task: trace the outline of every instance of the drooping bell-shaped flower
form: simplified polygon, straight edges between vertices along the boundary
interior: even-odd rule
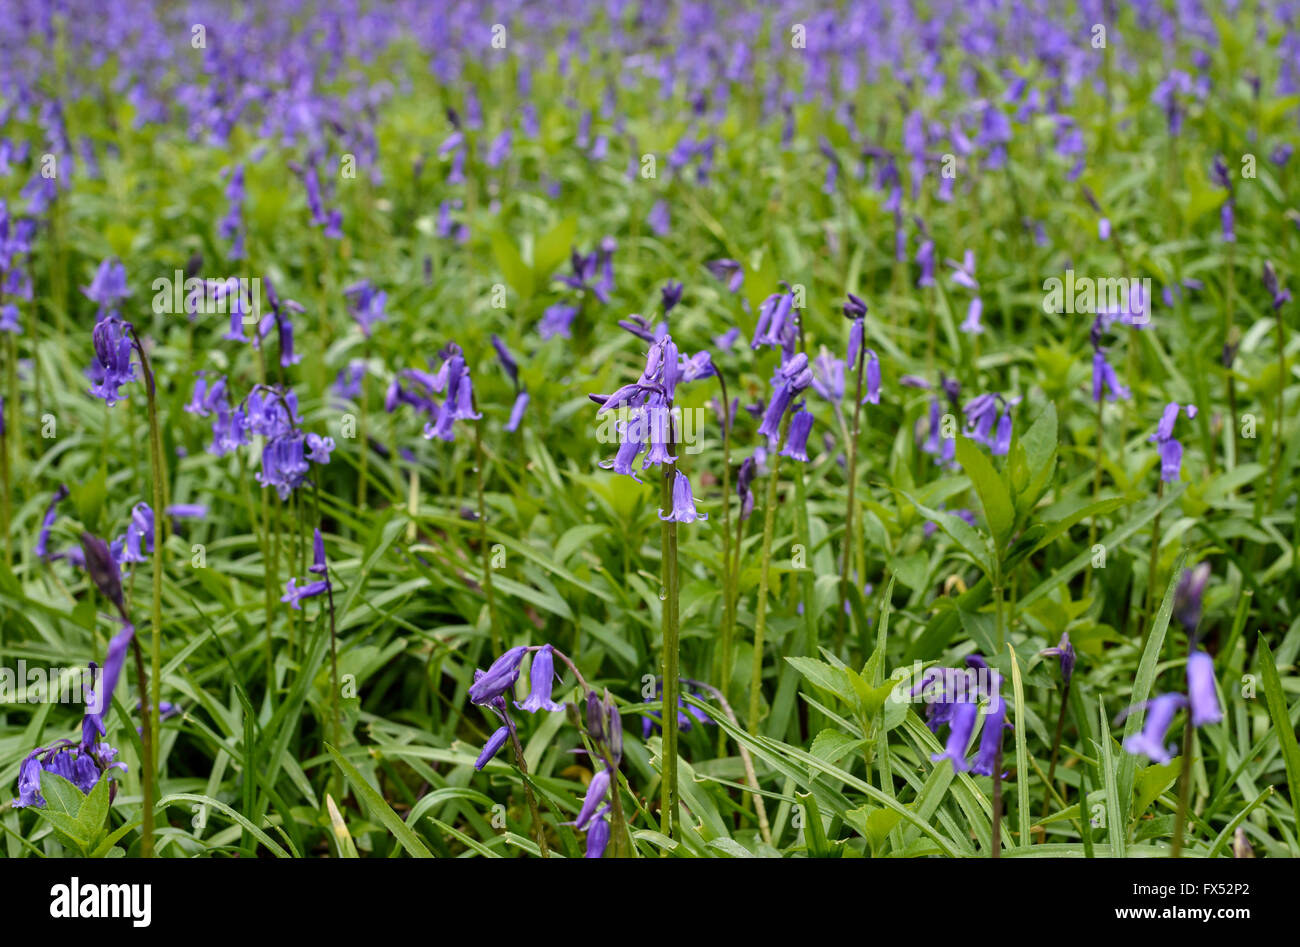
[[[1182,694],[1170,693],[1151,698],[1145,705],[1147,714],[1142,731],[1124,740],[1123,748],[1132,755],[1143,754],[1155,762],[1165,764],[1170,763],[1174,747],[1165,743],[1167,733],[1177,712],[1188,705],[1188,699]]]
[[[540,709],[555,712],[564,710],[564,705],[553,701],[551,697],[553,684],[557,676],[554,669],[553,647],[548,643],[534,652],[530,672],[530,693],[523,702],[516,702],[517,707],[530,713],[537,713]]]
[[[1203,594],[1210,577],[1210,563],[1202,562],[1192,569],[1184,571],[1176,588],[1173,609],[1173,613],[1190,636],[1194,634],[1199,623],[1201,615]]]
[[[689,481],[685,474],[677,470],[672,490],[673,509],[666,513],[663,509],[659,509],[659,518],[664,521],[686,523],[693,523],[696,519],[707,520],[707,514],[697,512]]]
[[[806,445],[808,436],[812,428],[814,419],[812,413],[801,408],[796,411],[792,418],[787,436],[785,447],[780,452],[781,456],[807,463],[808,459]]]
[[[1076,661],[1076,653],[1071,642],[1068,631],[1062,633],[1062,635],[1057,646],[1040,651],[1041,656],[1058,657],[1063,682],[1068,685],[1070,681]]]
[[[970,769],[965,753],[978,716],[978,705],[972,700],[968,700],[951,704],[951,712],[946,721],[950,728],[944,752],[932,755],[931,760],[936,763],[946,759],[951,760],[956,771],[965,772]]]
[[[1222,721],[1222,712],[1216,691],[1213,659],[1205,651],[1195,650],[1189,656],[1187,663],[1187,682],[1192,726],[1202,726]]]
[[[480,771],[499,751],[509,738],[509,726],[502,725],[488,739],[475,762],[475,770]]]
[[[517,646],[508,650],[495,660],[486,672],[479,672],[474,683],[469,688],[469,696],[472,703],[478,705],[486,704],[496,698],[500,697],[512,688],[519,675],[519,667],[527,650],[527,646]]]

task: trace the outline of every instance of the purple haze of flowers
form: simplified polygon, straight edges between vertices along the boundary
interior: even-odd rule
[[[725,281],[729,292],[735,293],[741,288],[744,278],[744,271],[742,265],[734,260],[725,258],[709,262],[704,265],[714,277],[721,281]]]
[[[659,237],[666,237],[671,231],[671,219],[668,203],[660,198],[652,207],[647,218],[647,222],[652,232]]]
[[[544,340],[557,336],[564,338],[570,338],[572,334],[571,328],[574,320],[578,313],[578,307],[568,304],[561,303],[550,306],[544,311],[543,316],[538,325],[538,334]]]
[[[347,299],[350,312],[365,336],[369,339],[375,324],[385,321],[387,317],[385,309],[387,296],[385,291],[376,289],[368,280],[362,280],[345,289],[344,294]]]
[[[1109,400],[1126,400],[1132,396],[1130,390],[1120,382],[1116,373],[1106,357],[1106,351],[1101,344],[1105,321],[1100,315],[1094,322],[1090,332],[1090,341],[1094,348],[1092,384],[1092,397],[1095,402],[1101,402],[1104,391]]]
[[[106,314],[114,313],[118,304],[131,294],[127,286],[124,264],[105,258],[99,265],[90,285],[81,288],[82,294],[99,306],[97,320],[102,320]]]

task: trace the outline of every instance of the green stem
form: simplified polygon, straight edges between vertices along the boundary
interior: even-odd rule
[[[678,606],[679,590],[677,536],[676,522],[665,518],[661,523],[662,573],[665,593],[662,608],[662,652],[661,663],[663,706],[661,715],[663,760],[661,788],[661,831],[672,839],[677,836],[677,813],[678,795],[677,772],[678,723],[677,719],[679,647],[679,625]],[[673,508],[672,490],[676,475],[676,463],[663,464],[664,474],[661,490],[663,509],[670,512]]]
[[[1194,727],[1189,717],[1185,724],[1183,737],[1178,799],[1172,843],[1171,857],[1179,859],[1182,851],[1190,793],[1192,740]]]
[[[766,626],[767,602],[769,587],[769,574],[781,456],[779,451],[784,447],[791,417],[787,414],[782,423],[778,447],[770,455],[772,466],[765,503],[763,536],[761,550],[759,584],[755,618],[754,642],[748,718],[751,733],[757,734],[761,700],[763,645]]]
[[[488,611],[490,640],[495,655],[501,653],[501,641],[496,616],[494,592],[492,582],[492,552],[488,542],[486,523],[486,512],[484,494],[484,455],[481,433],[481,420],[474,420],[476,462],[474,471],[476,480],[480,547],[483,572],[483,586]],[[474,413],[479,413],[475,405]]]

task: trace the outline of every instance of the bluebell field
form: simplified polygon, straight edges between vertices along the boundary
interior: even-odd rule
[[[1300,5],[1290,1],[922,0],[878,3],[366,0],[242,4],[202,0],[5,0],[0,14],[0,852],[18,857],[1276,857],[1300,855],[1300,502],[1296,286],[1300,276]]]

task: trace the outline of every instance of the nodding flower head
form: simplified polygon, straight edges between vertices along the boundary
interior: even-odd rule
[[[659,518],[664,521],[686,523],[693,523],[696,519],[707,520],[707,514],[697,512],[689,480],[679,469],[676,473],[672,489],[672,510],[666,513],[663,509],[659,509]]]
[[[1216,692],[1215,677],[1213,660],[1206,652],[1195,650],[1188,657],[1186,672],[1192,726],[1202,726],[1222,721],[1222,712]]]
[[[781,456],[807,463],[808,459],[806,443],[814,421],[812,413],[800,407],[793,416],[790,425],[785,446],[780,452]]]
[[[1161,462],[1161,479],[1165,482],[1174,482],[1179,480],[1183,450],[1181,443],[1173,436],[1175,423],[1182,408],[1177,402],[1169,402],[1164,409],[1156,431],[1148,440],[1157,443]],[[1196,406],[1188,404],[1185,409],[1186,416],[1190,419],[1194,419],[1198,413]]]
[[[706,263],[705,266],[716,279],[727,282],[728,291],[734,293],[741,288],[744,278],[744,271],[742,265],[734,260],[725,258]]]
[[[132,354],[133,346],[129,332],[131,328],[129,324],[115,317],[107,317],[96,324],[92,332],[92,338],[95,355],[87,374],[92,383],[90,394],[105,401],[111,407],[121,398],[119,389],[124,384],[136,379]]]
[[[757,463],[752,456],[741,462],[737,476],[737,494],[741,501],[740,519],[745,520],[752,514],[754,505],[754,495],[751,488],[753,481],[757,475]]]
[[[81,542],[86,569],[92,581],[102,594],[117,607],[120,614],[126,615],[119,566],[112,554],[108,544],[102,539],[84,531],[81,535]]]
[[[1291,297],[1290,291],[1281,285],[1271,262],[1265,261],[1263,268],[1263,282],[1272,297],[1272,305],[1275,311],[1281,308],[1286,302],[1290,301]]]
[[[1176,588],[1173,609],[1173,614],[1184,627],[1189,636],[1194,635],[1201,616],[1203,595],[1211,574],[1210,563],[1202,562],[1192,569],[1184,571]]]
[[[1070,681],[1076,662],[1076,654],[1067,631],[1063,633],[1057,646],[1043,650],[1040,654],[1044,656],[1058,657],[1063,682],[1068,685]]]
[[[511,690],[519,675],[519,667],[528,648],[524,646],[518,646],[510,649],[496,659],[486,672],[478,672],[474,683],[469,689],[470,702],[477,705],[487,704]]]
[[[1166,744],[1167,733],[1177,712],[1188,705],[1188,699],[1182,694],[1170,693],[1157,696],[1144,704],[1147,714],[1142,731],[1124,740],[1123,748],[1129,753],[1146,755],[1154,762],[1165,764],[1170,762],[1174,747]],[[1130,713],[1137,708],[1130,708]]]
[[[523,702],[516,702],[517,707],[530,713],[537,713],[540,709],[555,712],[564,710],[564,705],[551,700],[553,684],[557,676],[554,669],[553,647],[548,643],[534,652],[530,672],[530,694]]]
[[[670,280],[661,289],[661,301],[664,315],[666,316],[681,300],[683,293],[683,284],[679,281],[674,281]]]

